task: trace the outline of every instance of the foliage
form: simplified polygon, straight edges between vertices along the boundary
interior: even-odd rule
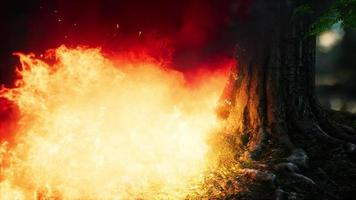
[[[356,0],[335,0],[331,7],[324,12],[312,25],[310,30],[309,35],[316,35],[329,29],[330,29],[333,24],[340,22],[341,27],[346,28],[356,28]],[[311,7],[306,4],[297,7],[294,13],[294,16],[301,16],[313,12]]]
[[[293,17],[304,16],[302,15],[308,14],[313,12],[311,7],[309,5],[305,4],[303,5],[302,5],[296,8],[294,12]]]
[[[334,24],[338,22],[340,22],[342,27],[347,28],[356,28],[356,0],[336,0],[331,7],[322,14],[316,22],[312,25],[310,33],[311,35],[315,35],[327,30],[328,29]]]

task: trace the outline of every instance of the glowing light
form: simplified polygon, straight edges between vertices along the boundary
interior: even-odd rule
[[[55,64],[50,64],[32,55],[16,54],[20,57],[21,65],[18,71],[21,77],[16,83],[16,88],[1,90],[0,96],[14,102],[20,111],[14,146],[10,148],[6,141],[0,148],[0,199],[155,199],[181,199],[189,192],[190,186],[199,180],[207,165],[207,152],[209,148],[205,140],[217,125],[214,109],[225,82],[225,76],[221,73],[200,75],[198,86],[187,85],[181,73],[162,67],[160,63],[146,56],[138,58],[123,57],[114,62],[104,56],[99,49],[78,48],[72,49],[62,47],[48,52],[45,58],[55,59]]]
[[[328,51],[333,48],[336,44],[340,42],[343,36],[343,34],[333,30],[328,31],[324,32],[319,36],[318,40],[318,44],[322,49],[324,51]]]

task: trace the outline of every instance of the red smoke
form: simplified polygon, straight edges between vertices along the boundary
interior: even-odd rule
[[[38,52],[64,44],[71,46],[80,44],[103,47],[105,51],[113,52],[131,49],[143,49],[159,57],[169,57],[174,67],[185,72],[195,68],[204,63],[212,63],[204,66],[212,69],[219,68],[219,60],[233,59],[234,40],[229,40],[227,33],[231,24],[231,16],[236,14],[235,1],[231,0],[183,0],[177,1],[157,0],[153,1],[137,0],[122,0],[118,1],[110,0],[84,0],[70,1],[56,0],[51,2],[43,1],[33,20],[28,23],[31,31],[28,46]]]
[[[248,19],[249,6],[253,0],[181,0],[177,1],[165,0],[77,0],[60,0],[46,1],[38,0],[38,6],[35,10],[30,12],[24,23],[29,31],[21,38],[26,38],[25,49],[18,49],[18,51],[29,50],[39,53],[49,49],[57,47],[63,44],[70,46],[85,45],[93,47],[102,47],[105,53],[112,57],[124,52],[137,53],[144,53],[162,61],[185,73],[186,77],[194,83],[195,77],[205,74],[209,71],[225,70],[230,67],[235,65],[233,54],[235,43],[231,27],[235,18]],[[0,98],[0,134],[9,133],[11,128],[16,127],[10,123],[17,116],[15,107]],[[0,135],[0,138],[7,138],[7,135]]]

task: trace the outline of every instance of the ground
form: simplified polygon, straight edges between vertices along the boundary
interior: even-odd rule
[[[287,154],[274,145],[266,153],[262,160],[254,161],[247,156],[243,142],[240,147],[240,152],[236,152],[236,157],[228,162],[223,161],[220,167],[207,176],[202,186],[205,190],[199,190],[201,193],[194,193],[186,199],[227,199],[250,200],[267,200],[271,199],[282,200],[312,200],[316,199],[325,200],[348,200],[356,197],[356,156],[345,151],[342,147],[338,148],[331,148],[327,145],[321,145],[320,141],[314,137],[312,132],[305,134],[299,134],[295,129],[294,133],[290,134],[292,140],[298,148],[291,154]],[[328,114],[337,122],[351,127],[356,129],[356,115],[349,113],[327,110]],[[228,140],[221,136],[222,145],[228,145]],[[302,163],[306,163],[304,167]]]

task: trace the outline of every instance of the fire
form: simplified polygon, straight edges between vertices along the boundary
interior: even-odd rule
[[[188,194],[193,185],[201,180],[204,172],[209,165],[207,138],[218,126],[214,111],[218,99],[225,83],[224,73],[207,74],[201,72],[196,85],[187,84],[182,73],[165,67],[163,63],[146,56],[133,57],[127,56],[115,60],[104,56],[100,49],[79,47],[71,48],[62,46],[37,59],[32,53],[28,55],[17,53],[22,64],[18,69],[19,78],[15,88],[3,88],[0,93],[0,98],[4,98],[15,104],[19,111],[19,115],[13,143],[5,141],[0,146],[0,199],[182,199]]]

